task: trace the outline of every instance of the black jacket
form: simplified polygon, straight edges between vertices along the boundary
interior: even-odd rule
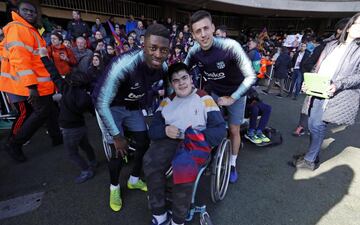
[[[306,50],[305,51],[303,57],[300,63],[299,67],[302,73],[306,72],[308,72],[304,70],[304,63],[311,54],[310,51]],[[295,66],[297,60],[298,54],[299,56],[299,51],[297,51],[292,59],[292,67],[296,67]]]
[[[323,43],[321,44],[315,48],[312,54],[306,60],[301,63],[303,63],[302,70],[304,72],[311,72],[313,68],[317,62],[320,56],[326,45],[326,43]]]
[[[91,35],[91,31],[89,27],[86,22],[85,22],[81,19],[77,21],[73,20],[68,22],[67,29],[71,37],[72,38],[76,38],[81,36],[85,33],[87,37],[90,37]]]
[[[52,80],[55,84],[62,96],[60,104],[60,108],[59,121],[60,127],[65,128],[72,128],[81,127],[85,125],[85,121],[83,113],[87,111],[92,111],[93,107],[91,98],[89,94],[87,94],[86,89],[80,86],[75,86],[71,85],[64,79],[60,76],[56,68],[53,64],[48,57],[42,57],[41,59],[46,68],[50,74]]]
[[[277,59],[275,63],[274,72],[274,77],[276,78],[283,79],[287,78],[289,70],[291,67],[291,60],[290,56],[286,53],[281,53]]]

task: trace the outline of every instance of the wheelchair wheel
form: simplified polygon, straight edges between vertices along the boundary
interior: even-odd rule
[[[106,157],[109,162],[110,160],[112,155],[112,151],[110,146],[107,142],[105,138],[103,136],[103,141],[102,139],[104,151]]]
[[[214,203],[223,200],[226,194],[229,182],[230,172],[231,167],[230,165],[231,147],[231,143],[229,139],[224,139],[220,145],[219,145],[216,153],[214,157],[212,162],[211,185],[211,198]]]
[[[200,225],[213,225],[213,224],[208,213],[206,212],[201,214],[200,215]]]

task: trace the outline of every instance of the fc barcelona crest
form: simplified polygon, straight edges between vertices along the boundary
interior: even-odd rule
[[[225,67],[225,63],[222,61],[218,62],[217,63],[217,68],[220,69],[224,69]]]

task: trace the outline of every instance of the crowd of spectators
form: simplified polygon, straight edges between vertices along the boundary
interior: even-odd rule
[[[21,148],[43,124],[47,122],[49,134],[53,139],[53,146],[64,144],[70,157],[81,169],[80,175],[75,179],[75,183],[82,183],[93,177],[97,163],[93,148],[88,141],[84,114],[87,110],[99,116],[99,123],[112,137],[112,143],[107,143],[116,155],[109,160],[110,186],[110,207],[117,212],[123,207],[120,195],[119,177],[120,169],[127,160],[127,141],[123,135],[123,125],[131,129],[136,151],[136,164],[127,184],[127,188],[148,191],[146,184],[140,179],[144,154],[150,145],[143,111],[154,98],[165,98],[158,108],[153,120],[158,128],[150,127],[149,133],[153,140],[164,138],[180,139],[175,142],[163,143],[178,145],[179,141],[189,132],[186,128],[211,118],[207,122],[198,124],[199,130],[209,136],[207,140],[212,147],[218,145],[225,133],[225,122],[216,104],[228,108],[229,138],[232,144],[230,163],[230,183],[235,183],[238,178],[236,167],[237,156],[241,147],[240,129],[246,109],[250,112],[249,128],[244,137],[256,145],[271,143],[271,139],[263,133],[271,115],[271,106],[261,101],[253,85],[260,80],[271,76],[269,87],[262,92],[268,94],[277,80],[280,87],[278,97],[283,98],[284,80],[293,77],[288,96],[292,96],[294,87],[294,101],[299,94],[303,80],[303,73],[311,71],[316,61],[319,73],[330,74],[333,82],[330,86],[328,100],[312,97],[304,102],[309,117],[310,147],[307,153],[294,159],[293,167],[314,170],[319,166],[319,151],[325,135],[327,123],[352,125],[358,110],[346,110],[358,103],[359,94],[355,95],[353,89],[358,90],[359,78],[348,74],[358,74],[358,66],[353,67],[348,51],[355,52],[356,65],[360,65],[358,49],[360,14],[336,27],[334,36],[324,41],[337,39],[341,42],[330,42],[326,46],[317,38],[312,29],[307,29],[297,34],[269,34],[265,28],[257,34],[249,33],[240,43],[228,38],[226,26],[214,27],[210,14],[202,10],[193,15],[191,24],[193,35],[188,24],[179,24],[168,18],[164,25],[149,25],[144,18],[137,20],[131,15],[124,25],[110,19],[104,23],[98,17],[91,27],[81,17],[80,11],[72,10],[72,19],[64,30],[60,25],[51,24],[47,17],[43,21],[43,27],[38,30],[36,26],[37,8],[31,3],[24,0],[12,14],[14,21],[5,28],[6,40],[1,42],[2,72],[0,90],[5,92],[18,111],[11,134],[4,148],[15,161],[23,162],[27,160]],[[160,176],[150,171],[160,163],[152,160],[151,147],[144,161],[145,174],[149,187],[149,197],[153,212],[153,224],[165,224],[164,220],[169,220],[168,214],[156,200],[162,198],[163,191],[157,195],[156,190],[164,184],[155,180]],[[182,200],[190,201],[192,183],[174,192],[184,196],[177,199],[173,212],[172,224],[184,224],[189,203],[179,204]],[[194,89],[191,71],[196,66],[203,74],[205,85],[198,87],[206,90],[211,86],[213,98]],[[204,106],[201,113],[195,108],[193,121],[189,125],[182,115],[190,116],[195,104],[189,97],[194,93],[199,105]],[[318,57],[310,64],[308,59],[315,55],[319,46],[329,58]],[[54,90],[62,94],[60,110],[54,106]],[[168,79],[177,96],[169,97],[165,95]],[[184,168],[172,162],[174,178]],[[88,162],[77,153],[79,145],[86,153]],[[217,143],[211,143],[212,132],[217,133]],[[177,128],[177,120],[184,120],[185,127]],[[337,59],[338,54],[346,56],[340,63]],[[176,119],[175,125],[167,123],[172,117]],[[333,63],[337,63],[341,70],[335,71]],[[209,113],[207,118],[200,118],[204,113]],[[4,36],[0,28],[0,42]],[[346,96],[349,101],[342,101],[342,96]],[[210,71],[201,70],[213,66]],[[28,107],[33,110],[21,111]],[[329,101],[326,110],[322,110]],[[258,115],[261,117],[257,126]],[[167,79],[165,73],[171,74]],[[159,170],[162,175],[164,167]],[[17,65],[11,67],[10,62]],[[37,44],[37,49],[32,48]]]

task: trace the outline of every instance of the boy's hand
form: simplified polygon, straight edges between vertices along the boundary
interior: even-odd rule
[[[180,131],[178,128],[172,125],[167,126],[165,128],[165,132],[168,137],[173,139],[177,139],[178,137],[178,135]]]
[[[46,56],[47,57],[48,56],[48,52],[46,48],[45,47],[41,47],[40,49],[39,47],[39,53],[40,57],[45,57]]]

